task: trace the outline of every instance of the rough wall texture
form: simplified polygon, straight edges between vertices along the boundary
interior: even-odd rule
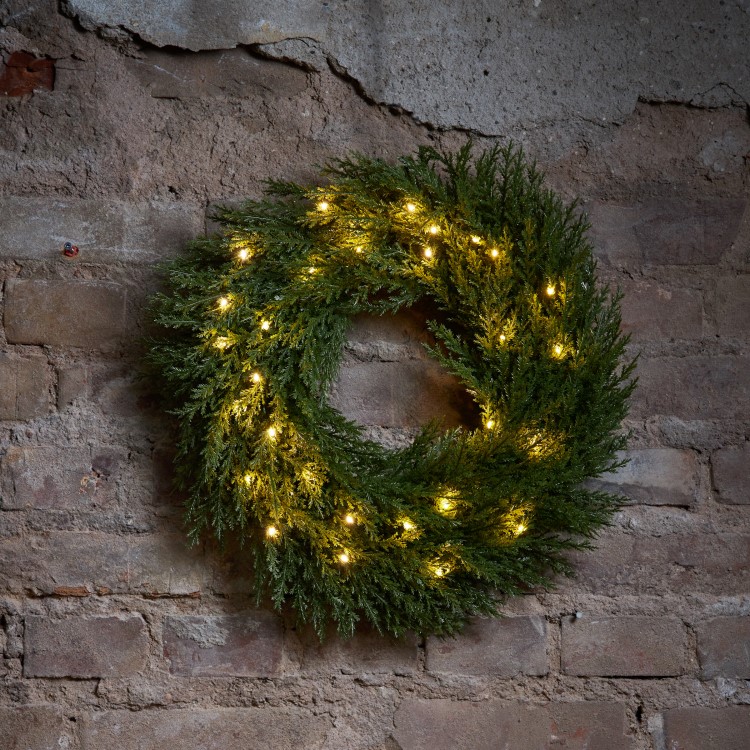
[[[750,150],[749,2],[590,3],[537,0],[471,3],[324,2],[303,4],[192,1],[0,0],[0,745],[15,750],[58,748],[329,748],[333,750],[556,748],[651,750],[739,750],[750,746]],[[506,603],[502,621],[476,621],[456,640],[385,641],[371,632],[322,644],[268,609],[254,609],[243,567],[206,546],[188,549],[180,532],[180,500],[170,490],[170,428],[135,375],[145,296],[159,283],[153,266],[207,227],[207,211],[213,203],[258,196],[265,178],[310,179],[315,165],[352,148],[389,158],[427,142],[454,147],[466,129],[482,144],[513,136],[539,158],[555,187],[588,210],[602,279],[623,287],[624,324],[641,354],[628,468],[598,481],[631,499],[592,553],[578,556],[579,578]],[[364,320],[354,331],[335,401],[383,440],[402,438],[416,422],[452,405],[419,349],[419,329],[408,315],[388,324]],[[413,381],[438,384],[415,405]],[[378,393],[377,403],[361,398],[363,382]],[[60,253],[66,240],[80,248],[74,259]]]

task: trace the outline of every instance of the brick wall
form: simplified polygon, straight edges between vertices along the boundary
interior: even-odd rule
[[[14,78],[44,74],[43,83],[0,90],[0,747],[15,750],[58,748],[329,748],[333,750],[564,748],[595,750],[739,750],[750,746],[750,134],[745,107],[698,108],[642,102],[592,149],[583,142],[544,164],[552,184],[568,197],[580,196],[589,216],[602,280],[624,289],[624,329],[631,333],[640,381],[627,425],[632,432],[626,468],[594,481],[629,498],[594,552],[575,555],[579,577],[502,604],[504,619],[474,621],[459,638],[386,640],[367,631],[346,642],[332,636],[324,644],[269,608],[255,608],[242,555],[222,556],[209,543],[189,549],[180,530],[180,499],[171,489],[171,427],[137,373],[146,297],[158,284],[155,262],[176,255],[186,240],[205,230],[209,205],[259,194],[263,178],[309,178],[315,164],[353,147],[388,158],[432,141],[450,147],[462,141],[461,133],[434,131],[360,97],[345,77],[263,60],[241,49],[219,54],[151,50],[121,36],[89,33],[53,10],[0,33],[1,66],[21,50],[46,63],[12,70]],[[357,320],[333,401],[380,440],[397,442],[437,412],[462,420],[451,386],[421,352],[419,320],[405,313],[390,321]],[[80,247],[75,259],[61,255],[66,240]]]

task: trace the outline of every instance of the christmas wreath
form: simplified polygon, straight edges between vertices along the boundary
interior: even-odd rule
[[[380,632],[453,634],[475,613],[496,613],[497,597],[549,586],[554,575],[572,573],[564,551],[583,548],[619,505],[619,497],[585,488],[584,480],[618,466],[616,454],[626,439],[619,430],[632,386],[632,363],[622,363],[626,339],[620,332],[619,299],[597,285],[585,218],[542,185],[542,176],[514,146],[495,148],[474,159],[469,145],[452,155],[426,148],[393,164],[356,155],[329,166],[319,187],[270,182],[266,199],[218,211],[222,233],[193,241],[186,256],[168,265],[167,290],[155,299],[155,320],[167,330],[150,349],[179,421],[177,473],[187,493],[187,524],[193,541],[208,531],[222,541],[236,535],[252,549],[259,598],[269,594],[277,608],[289,602],[301,621],[310,621],[321,636],[332,618],[342,634],[352,634],[359,619],[369,620]],[[429,424],[407,447],[391,450],[363,437],[362,430],[330,405],[327,397],[337,372],[352,315],[391,313],[428,300],[436,313],[427,325],[433,340],[428,352],[462,383],[482,414],[480,426],[446,431]]]

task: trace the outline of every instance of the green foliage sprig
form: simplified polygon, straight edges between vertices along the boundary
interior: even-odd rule
[[[259,597],[268,593],[277,607],[287,602],[322,635],[332,617],[342,634],[351,634],[362,618],[382,632],[454,633],[471,614],[496,612],[496,593],[510,595],[550,583],[553,575],[572,572],[563,552],[583,548],[620,503],[617,497],[583,488],[584,480],[616,467],[633,365],[622,362],[626,340],[620,333],[619,299],[597,285],[586,221],[542,185],[542,175],[512,146],[490,150],[473,160],[469,145],[452,155],[425,148],[393,165],[356,155],[325,170],[325,185],[315,187],[272,182],[265,200],[218,212],[222,234],[193,241],[186,256],[169,265],[167,291],[155,300],[155,319],[167,331],[150,349],[179,419],[179,477],[188,494],[187,522],[194,541],[207,531],[222,541],[234,534],[252,547]],[[440,313],[427,324],[436,342],[428,351],[463,383],[481,411],[482,426],[442,432],[431,424],[406,448],[392,451],[363,438],[361,430],[327,403],[352,315],[393,313],[427,299]]]

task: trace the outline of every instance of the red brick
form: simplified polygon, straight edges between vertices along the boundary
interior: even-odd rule
[[[138,614],[124,617],[71,617],[61,620],[56,620],[34,616],[25,617],[24,677],[64,677],[87,678],[128,676],[139,672],[145,667],[149,646],[149,638],[144,620]]]
[[[665,747],[669,750],[747,750],[750,742],[750,706],[734,706],[718,709],[695,707],[680,708],[666,711],[664,716]]]
[[[747,340],[750,336],[750,274],[732,277],[723,277],[718,281],[715,293],[716,330],[719,335]]]
[[[687,641],[687,632],[681,621],[674,618],[633,616],[611,617],[585,616],[564,620],[562,626],[562,669],[565,674],[582,676],[641,677],[658,677],[679,675],[685,673],[688,660]]]
[[[627,725],[624,706],[611,703],[576,702],[535,706],[500,700],[468,701],[411,699],[403,701],[396,712],[394,737],[402,750],[454,750],[461,748],[476,750],[495,750],[499,748],[551,748],[563,747],[567,750],[632,750],[635,746],[633,738],[627,735]]]
[[[283,642],[283,627],[279,617],[270,612],[262,610],[254,610],[235,615],[212,615],[167,617],[164,625],[163,652],[172,674],[195,676],[228,676],[269,677],[280,673]]]
[[[656,415],[670,415],[685,419],[735,419],[739,415],[750,411],[750,363],[742,356],[694,356],[681,358],[642,359],[637,369],[639,382],[632,400],[631,417],[650,417]]]
[[[50,392],[47,374],[47,359],[40,356],[20,357],[5,353],[0,353],[0,420],[24,420],[45,415],[49,412]]]
[[[5,538],[0,545],[0,590],[18,593],[29,591],[39,594],[54,594],[58,587],[78,588],[84,587],[91,592],[102,590],[109,593],[133,593],[149,596],[195,596],[208,586],[212,578],[212,568],[201,551],[188,548],[183,535],[171,534],[116,536],[96,532],[54,531],[43,535]]]
[[[72,281],[33,279],[13,279],[6,283],[5,322],[7,338],[11,343],[70,346],[109,350],[115,347],[130,331],[126,315],[126,293],[123,287],[116,283],[97,281]]]
[[[705,680],[719,677],[741,679],[750,679],[750,616],[718,617],[700,624],[696,629],[698,638],[698,655],[701,668],[701,675]]]
[[[75,746],[71,725],[64,717],[61,709],[55,706],[42,704],[29,704],[17,707],[0,706],[0,734],[3,750],[59,750]]]
[[[698,290],[684,289],[671,289],[655,283],[635,282],[624,287],[624,296],[622,302],[622,327],[624,332],[631,334],[634,341],[661,339],[689,339],[700,338],[703,334],[703,303],[701,294]]]
[[[321,643],[317,636],[309,628],[302,631],[299,636],[302,647],[302,666],[305,671],[330,673],[334,669],[348,674],[367,673],[385,673],[408,674],[415,672],[419,667],[419,656],[418,639],[413,634],[409,634],[400,639],[380,635],[372,628],[361,626],[352,638],[343,639],[336,635],[334,628],[330,628],[325,640]]]
[[[153,711],[104,711],[87,714],[84,718],[81,736],[83,750],[100,750],[104,748],[117,748],[121,750],[163,750],[167,748],[199,748],[203,750],[292,750],[322,748],[332,723],[326,716],[314,715],[296,708],[278,708],[266,706],[262,708],[225,708],[211,709],[191,708],[183,710]]]
[[[624,495],[632,502],[653,505],[665,505],[688,506],[693,505],[696,499],[698,477],[697,473],[698,469],[695,453],[691,451],[666,448],[652,448],[624,451],[619,454],[620,458],[627,459],[628,463],[615,472],[606,474],[587,483],[591,488]]]
[[[571,553],[578,580],[571,584],[562,579],[559,583],[560,589],[573,588],[579,590],[583,588],[610,596],[625,593],[662,595],[664,591],[721,594],[746,594],[750,586],[750,536],[730,533],[716,534],[666,534],[660,537],[645,537],[609,531],[602,534],[596,541],[597,549],[591,552]]]
[[[736,195],[719,196],[698,200],[689,195],[679,196],[671,192],[667,195],[649,197],[636,204],[626,205],[596,202],[589,208],[589,215],[592,226],[591,235],[599,255],[614,265],[633,267],[655,265],[716,264],[732,244],[737,234],[747,200]]]
[[[507,617],[496,619],[474,619],[456,638],[428,638],[426,664],[428,671],[475,675],[488,675],[508,677],[520,674],[543,676],[548,673],[547,646],[547,630],[545,618],[537,616],[523,617]]]
[[[10,54],[4,66],[0,61],[0,96],[24,96],[40,90],[53,90],[55,77],[55,65],[53,60],[46,58],[38,58],[26,51],[16,51]]]
[[[99,507],[113,503],[115,496],[115,487],[111,476],[124,456],[111,449],[96,451],[93,457],[91,447],[79,448],[67,446],[63,447],[10,447],[0,462],[0,488],[2,492],[1,508],[8,509],[39,508],[71,509]]]
[[[3,217],[3,232],[0,238],[0,257],[19,259],[58,260],[65,263],[119,263],[158,262],[167,257],[175,257],[188,241],[204,231],[203,210],[198,204],[165,202],[133,203],[129,202],[6,196],[0,198],[0,213]],[[79,255],[74,259],[61,258],[61,251],[66,240],[79,247]]]
[[[750,504],[750,443],[746,442],[738,446],[729,446],[722,448],[712,455],[713,483],[721,502],[731,504]]]

